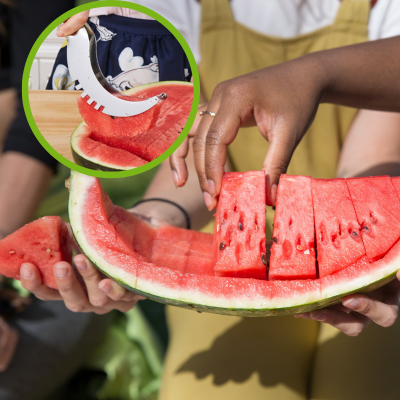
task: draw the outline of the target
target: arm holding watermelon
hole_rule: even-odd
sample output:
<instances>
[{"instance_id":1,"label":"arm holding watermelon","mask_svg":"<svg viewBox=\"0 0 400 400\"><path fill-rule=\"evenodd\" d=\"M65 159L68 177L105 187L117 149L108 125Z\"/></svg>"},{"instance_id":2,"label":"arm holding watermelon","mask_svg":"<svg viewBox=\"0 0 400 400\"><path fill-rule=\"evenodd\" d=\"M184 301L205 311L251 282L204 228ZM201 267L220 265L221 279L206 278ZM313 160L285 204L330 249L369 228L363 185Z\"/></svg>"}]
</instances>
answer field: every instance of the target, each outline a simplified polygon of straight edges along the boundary
<instances>
[{"instance_id":1,"label":"arm holding watermelon","mask_svg":"<svg viewBox=\"0 0 400 400\"><path fill-rule=\"evenodd\" d=\"M58 290L52 289L42 284L39 272L36 266L32 264L23 264L20 272L21 282L23 286L41 300L58 300L63 301L68 309L75 312L94 312L98 314L103 314L115 309L125 312L134 307L138 301L143 298L127 290L114 281L105 277L82 253L74 257L75 270L69 263L63 261L55 264L54 269L54 274ZM179 204L188 212L191 218L192 227L201 228L207 221L211 220L212 216L205 207L194 169L190 173L190 177L185 186L178 193L170 178L170 171L168 163L164 162L146 192L144 198L154 198L161 197ZM186 222L183 214L178 208L162 202L150 202L140 204L130 210L132 213L150 218L153 225L167 224L186 228ZM193 153L189 152L190 165L194 166L193 159Z\"/></svg>"},{"instance_id":2,"label":"arm holding watermelon","mask_svg":"<svg viewBox=\"0 0 400 400\"><path fill-rule=\"evenodd\" d=\"M202 191L209 199L208 208L215 208L225 164L228 145L234 140L241 126L257 125L261 134L271 144L264 161L263 168L270 179L268 204L275 204L277 186L280 174L285 172L295 149L314 119L319 104L324 102L360 108L395 112L400 110L400 93L398 67L400 56L400 36L377 41L313 53L297 59L250 73L219 84L215 89L206 109L217 114L213 117L207 114L201 117L194 140L195 164Z\"/></svg>"}]
</instances>

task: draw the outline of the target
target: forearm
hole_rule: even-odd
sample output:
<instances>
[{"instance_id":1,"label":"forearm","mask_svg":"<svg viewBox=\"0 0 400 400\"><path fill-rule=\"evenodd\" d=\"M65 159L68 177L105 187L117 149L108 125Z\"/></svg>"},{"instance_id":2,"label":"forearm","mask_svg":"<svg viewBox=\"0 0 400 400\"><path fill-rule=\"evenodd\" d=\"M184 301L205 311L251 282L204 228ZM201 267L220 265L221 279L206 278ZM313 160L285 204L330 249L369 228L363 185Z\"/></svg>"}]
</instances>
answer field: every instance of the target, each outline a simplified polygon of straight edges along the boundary
<instances>
[{"instance_id":1,"label":"forearm","mask_svg":"<svg viewBox=\"0 0 400 400\"><path fill-rule=\"evenodd\" d=\"M33 216L46 191L48 185L53 174L51 169L43 163L33 158L20 153L10 151L2 155L0 159L0 235L3 236L12 232L28 222Z\"/></svg>"},{"instance_id":2,"label":"forearm","mask_svg":"<svg viewBox=\"0 0 400 400\"><path fill-rule=\"evenodd\" d=\"M312 59L315 63L315 70L323 76L323 84L321 102L337 104L358 108L386 111L400 111L400 36L396 37L319 52L305 57Z\"/></svg>"},{"instance_id":3,"label":"forearm","mask_svg":"<svg viewBox=\"0 0 400 400\"><path fill-rule=\"evenodd\" d=\"M161 198L170 200L178 204L186 210L191 220L191 227L194 229L200 229L208 223L212 217L212 215L205 206L202 193L199 186L197 176L194 167L192 150L188 153L187 161L189 172L189 177L185 185L180 188L175 188L171 175L171 170L167 160L163 163L152 181L145 194L143 199L154 198ZM186 228L186 222L184 214L179 209L172 205L161 202L146 202L135 207L134 211L150 217L155 217L175 226Z\"/></svg>"}]
</instances>

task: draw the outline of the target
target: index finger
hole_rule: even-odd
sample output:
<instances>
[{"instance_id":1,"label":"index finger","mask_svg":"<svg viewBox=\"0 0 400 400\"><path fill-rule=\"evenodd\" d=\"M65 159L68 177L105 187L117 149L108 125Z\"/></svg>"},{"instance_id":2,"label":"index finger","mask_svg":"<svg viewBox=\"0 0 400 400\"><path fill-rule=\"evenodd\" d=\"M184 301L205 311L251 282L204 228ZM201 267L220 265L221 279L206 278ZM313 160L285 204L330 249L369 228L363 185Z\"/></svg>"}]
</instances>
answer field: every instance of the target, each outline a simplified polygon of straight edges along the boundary
<instances>
[{"instance_id":1,"label":"index finger","mask_svg":"<svg viewBox=\"0 0 400 400\"><path fill-rule=\"evenodd\" d=\"M84 11L82 12L77 14L73 16L67 20L60 26L59 27L57 31L57 36L61 37L65 37L71 35L75 33L81 28L83 27L87 20L89 15L89 11Z\"/></svg>"}]
</instances>

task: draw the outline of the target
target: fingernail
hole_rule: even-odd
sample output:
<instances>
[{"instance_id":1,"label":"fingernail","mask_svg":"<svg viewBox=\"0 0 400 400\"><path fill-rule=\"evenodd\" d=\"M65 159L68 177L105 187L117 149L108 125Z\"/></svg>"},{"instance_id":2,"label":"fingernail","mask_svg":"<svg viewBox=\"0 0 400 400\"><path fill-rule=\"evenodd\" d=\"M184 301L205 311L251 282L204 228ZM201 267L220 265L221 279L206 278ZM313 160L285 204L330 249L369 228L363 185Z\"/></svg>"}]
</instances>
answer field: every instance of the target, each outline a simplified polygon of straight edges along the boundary
<instances>
[{"instance_id":1,"label":"fingernail","mask_svg":"<svg viewBox=\"0 0 400 400\"><path fill-rule=\"evenodd\" d=\"M208 192L204 192L204 200L207 208L210 212L213 208L213 201L209 193Z\"/></svg>"},{"instance_id":2,"label":"fingernail","mask_svg":"<svg viewBox=\"0 0 400 400\"><path fill-rule=\"evenodd\" d=\"M215 192L215 185L213 181L211 180L207 180L208 185L208 189L209 195L213 198L214 198L216 193Z\"/></svg>"},{"instance_id":3,"label":"fingernail","mask_svg":"<svg viewBox=\"0 0 400 400\"><path fill-rule=\"evenodd\" d=\"M326 315L323 313L318 313L315 315L311 315L312 319L322 322L326 320Z\"/></svg>"},{"instance_id":4,"label":"fingernail","mask_svg":"<svg viewBox=\"0 0 400 400\"><path fill-rule=\"evenodd\" d=\"M99 286L99 287L102 291L106 293L110 293L112 291L112 287L111 285L106 283L106 284L101 285L103 286Z\"/></svg>"},{"instance_id":5,"label":"fingernail","mask_svg":"<svg viewBox=\"0 0 400 400\"><path fill-rule=\"evenodd\" d=\"M63 265L59 266L56 265L55 268L55 274L58 278L62 279L68 276L69 272L69 269Z\"/></svg>"},{"instance_id":6,"label":"fingernail","mask_svg":"<svg viewBox=\"0 0 400 400\"><path fill-rule=\"evenodd\" d=\"M20 273L22 277L22 278L27 279L31 279L33 277L33 273L32 273L31 269L24 264L22 264L21 267Z\"/></svg>"},{"instance_id":7,"label":"fingernail","mask_svg":"<svg viewBox=\"0 0 400 400\"><path fill-rule=\"evenodd\" d=\"M75 265L79 271L83 271L87 270L87 263L83 260L78 260L74 261Z\"/></svg>"},{"instance_id":8,"label":"fingernail","mask_svg":"<svg viewBox=\"0 0 400 400\"><path fill-rule=\"evenodd\" d=\"M360 304L359 300L352 298L354 299L349 299L342 302L344 303L342 303L345 307L353 309L357 308L361 305Z\"/></svg>"},{"instance_id":9,"label":"fingernail","mask_svg":"<svg viewBox=\"0 0 400 400\"><path fill-rule=\"evenodd\" d=\"M176 188L178 188L179 184L179 176L177 172L176 171L172 171L172 175L173 181L175 185Z\"/></svg>"}]
</instances>

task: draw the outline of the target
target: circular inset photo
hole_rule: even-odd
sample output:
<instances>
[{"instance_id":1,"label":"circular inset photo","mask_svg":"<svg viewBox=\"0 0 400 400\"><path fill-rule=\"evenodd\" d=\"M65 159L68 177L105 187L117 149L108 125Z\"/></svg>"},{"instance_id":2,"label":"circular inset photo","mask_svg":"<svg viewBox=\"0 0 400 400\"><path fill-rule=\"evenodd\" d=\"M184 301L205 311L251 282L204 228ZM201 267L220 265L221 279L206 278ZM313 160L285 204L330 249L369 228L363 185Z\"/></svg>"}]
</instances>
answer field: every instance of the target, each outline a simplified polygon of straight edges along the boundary
<instances>
[{"instance_id":1,"label":"circular inset photo","mask_svg":"<svg viewBox=\"0 0 400 400\"><path fill-rule=\"evenodd\" d=\"M198 106L200 90L197 67L192 53L184 38L172 24L155 12L143 6L123 1L103 1L89 3L65 13L47 27L37 40L30 53L25 66L22 90L24 107L28 121L38 140L50 154L67 167L82 173L98 177L121 177L134 175L153 168L173 153L186 137L194 120Z\"/></svg>"}]
</instances>

